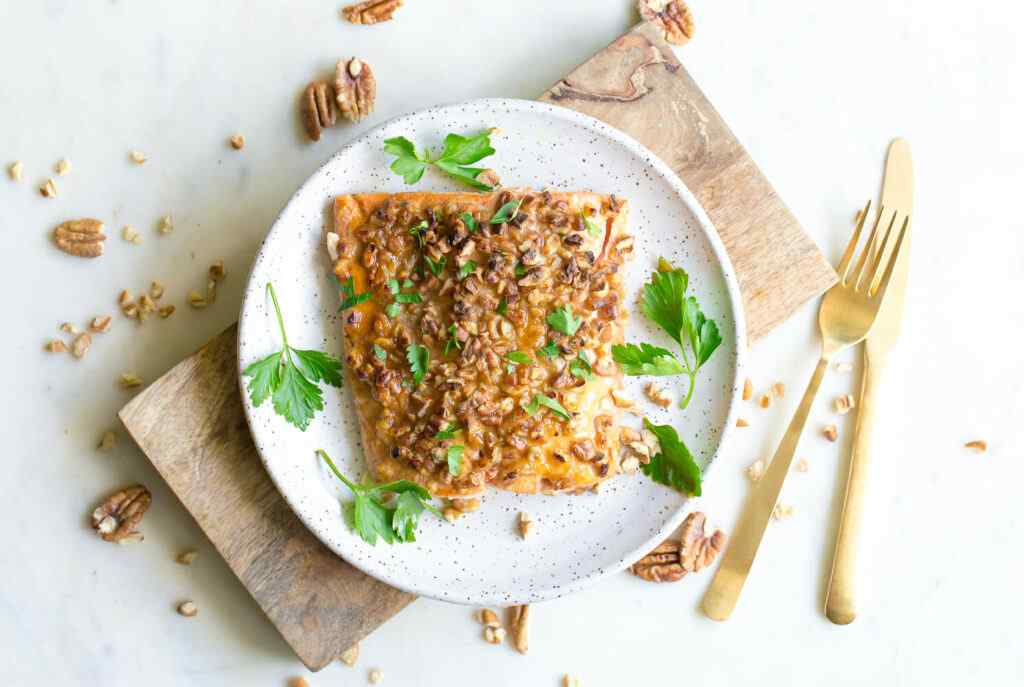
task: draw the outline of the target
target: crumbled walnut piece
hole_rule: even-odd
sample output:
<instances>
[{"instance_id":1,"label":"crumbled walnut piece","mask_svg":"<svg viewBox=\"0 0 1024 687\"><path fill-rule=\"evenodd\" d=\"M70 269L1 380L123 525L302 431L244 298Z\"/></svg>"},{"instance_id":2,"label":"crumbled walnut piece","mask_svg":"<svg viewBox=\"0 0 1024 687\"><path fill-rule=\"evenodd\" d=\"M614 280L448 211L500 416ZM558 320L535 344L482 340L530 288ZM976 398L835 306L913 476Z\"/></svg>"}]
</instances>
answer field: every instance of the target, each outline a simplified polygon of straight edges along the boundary
<instances>
[{"instance_id":1,"label":"crumbled walnut piece","mask_svg":"<svg viewBox=\"0 0 1024 687\"><path fill-rule=\"evenodd\" d=\"M496 628L501 627L501 623L496 613L490 609L484 608L475 612L474 616L480 624L486 627Z\"/></svg>"},{"instance_id":2,"label":"crumbled walnut piece","mask_svg":"<svg viewBox=\"0 0 1024 687\"><path fill-rule=\"evenodd\" d=\"M52 179L48 179L40 186L39 190L42 196L48 198L54 198L58 194L56 185Z\"/></svg>"},{"instance_id":3,"label":"crumbled walnut piece","mask_svg":"<svg viewBox=\"0 0 1024 687\"><path fill-rule=\"evenodd\" d=\"M116 434L111 430L106 430L101 437L101 438L97 445L97 449L101 451L108 451L114 448L116 444Z\"/></svg>"},{"instance_id":4,"label":"crumbled walnut piece","mask_svg":"<svg viewBox=\"0 0 1024 687\"><path fill-rule=\"evenodd\" d=\"M161 299L164 294L165 289L162 283L158 281L152 281L149 291L149 295L150 295L152 299L157 300Z\"/></svg>"},{"instance_id":5,"label":"crumbled walnut piece","mask_svg":"<svg viewBox=\"0 0 1024 687\"><path fill-rule=\"evenodd\" d=\"M763 394L759 399L759 406L764 409L766 409L770 407L772 400L771 394Z\"/></svg>"},{"instance_id":6,"label":"crumbled walnut piece","mask_svg":"<svg viewBox=\"0 0 1024 687\"><path fill-rule=\"evenodd\" d=\"M751 378L746 378L744 382L742 394L742 400L751 400L753 393L753 384Z\"/></svg>"},{"instance_id":7,"label":"crumbled walnut piece","mask_svg":"<svg viewBox=\"0 0 1024 687\"><path fill-rule=\"evenodd\" d=\"M478 498L463 498L459 499L452 499L448 502L450 506L463 513L467 513L475 511L480 507L482 501Z\"/></svg>"},{"instance_id":8,"label":"crumbled walnut piece","mask_svg":"<svg viewBox=\"0 0 1024 687\"><path fill-rule=\"evenodd\" d=\"M190 306L195 309L200 309L205 308L208 304L206 297L202 294L195 290L190 290L188 297L188 301Z\"/></svg>"},{"instance_id":9,"label":"crumbled walnut piece","mask_svg":"<svg viewBox=\"0 0 1024 687\"><path fill-rule=\"evenodd\" d=\"M120 382L121 386L127 389L136 388L142 385L143 381L140 377L132 373L122 373L120 376Z\"/></svg>"},{"instance_id":10,"label":"crumbled walnut piece","mask_svg":"<svg viewBox=\"0 0 1024 687\"><path fill-rule=\"evenodd\" d=\"M71 171L71 164L69 160L65 158L63 158L56 163L55 168L56 173L61 176L65 175Z\"/></svg>"},{"instance_id":11,"label":"crumbled walnut piece","mask_svg":"<svg viewBox=\"0 0 1024 687\"><path fill-rule=\"evenodd\" d=\"M782 382L777 382L772 385L771 390L772 395L776 398L783 398L785 395L785 386Z\"/></svg>"},{"instance_id":12,"label":"crumbled walnut piece","mask_svg":"<svg viewBox=\"0 0 1024 687\"><path fill-rule=\"evenodd\" d=\"M381 670L376 668L369 671L368 675L368 679L369 683L374 684L379 684L383 679L383 674Z\"/></svg>"},{"instance_id":13,"label":"crumbled walnut piece","mask_svg":"<svg viewBox=\"0 0 1024 687\"><path fill-rule=\"evenodd\" d=\"M109 331L112 323L112 316L106 315L94 317L90 322L89 328L92 332L103 333Z\"/></svg>"},{"instance_id":14,"label":"crumbled walnut piece","mask_svg":"<svg viewBox=\"0 0 1024 687\"><path fill-rule=\"evenodd\" d=\"M562 680L562 687L582 687L582 683L578 678L570 676L569 674L564 674Z\"/></svg>"},{"instance_id":15,"label":"crumbled walnut piece","mask_svg":"<svg viewBox=\"0 0 1024 687\"><path fill-rule=\"evenodd\" d=\"M223 260L219 260L209 266L208 273L209 279L219 283L225 279L226 273Z\"/></svg>"},{"instance_id":16,"label":"crumbled walnut piece","mask_svg":"<svg viewBox=\"0 0 1024 687\"><path fill-rule=\"evenodd\" d=\"M668 539L633 565L630 570L634 575L651 582L674 582L680 580L686 573L681 564L679 541Z\"/></svg>"},{"instance_id":17,"label":"crumbled walnut piece","mask_svg":"<svg viewBox=\"0 0 1024 687\"><path fill-rule=\"evenodd\" d=\"M777 503L772 512L772 518L778 521L790 518L793 514L794 510L794 506Z\"/></svg>"},{"instance_id":18,"label":"crumbled walnut piece","mask_svg":"<svg viewBox=\"0 0 1024 687\"><path fill-rule=\"evenodd\" d=\"M521 511L518 516L517 525L518 533L522 539L526 539L533 527L533 522L534 522L529 514Z\"/></svg>"},{"instance_id":19,"label":"crumbled walnut piece","mask_svg":"<svg viewBox=\"0 0 1024 687\"><path fill-rule=\"evenodd\" d=\"M134 228L131 224L124 226L122 232L122 238L126 241L136 245L141 243L142 239L138 232Z\"/></svg>"},{"instance_id":20,"label":"crumbled walnut piece","mask_svg":"<svg viewBox=\"0 0 1024 687\"><path fill-rule=\"evenodd\" d=\"M195 561L198 555L195 550L188 550L179 554L176 558L176 562L182 565L189 566Z\"/></svg>"},{"instance_id":21,"label":"crumbled walnut piece","mask_svg":"<svg viewBox=\"0 0 1024 687\"><path fill-rule=\"evenodd\" d=\"M339 659L342 663L349 667L353 667L356 663L358 659L360 651L360 646L358 642L341 653Z\"/></svg>"},{"instance_id":22,"label":"crumbled walnut piece","mask_svg":"<svg viewBox=\"0 0 1024 687\"><path fill-rule=\"evenodd\" d=\"M140 315L140 319L144 319L147 315L157 311L157 307L155 301L147 294L142 294L138 300L138 306Z\"/></svg>"},{"instance_id":23,"label":"crumbled walnut piece","mask_svg":"<svg viewBox=\"0 0 1024 687\"><path fill-rule=\"evenodd\" d=\"M839 414L848 414L855 406L855 398L850 394L845 394L834 399L834 410Z\"/></svg>"},{"instance_id":24,"label":"crumbled walnut piece","mask_svg":"<svg viewBox=\"0 0 1024 687\"><path fill-rule=\"evenodd\" d=\"M630 408L634 406L634 402L621 391L617 389L613 389L611 392L611 397L616 407L623 408Z\"/></svg>"},{"instance_id":25,"label":"crumbled walnut piece","mask_svg":"<svg viewBox=\"0 0 1024 687\"><path fill-rule=\"evenodd\" d=\"M71 352L74 357L80 359L84 357L91 345L92 341L91 335L86 332L81 332L74 337L71 344Z\"/></svg>"},{"instance_id":26,"label":"crumbled walnut piece","mask_svg":"<svg viewBox=\"0 0 1024 687\"><path fill-rule=\"evenodd\" d=\"M60 325L59 329L63 332L74 335L79 334L81 330L71 322L65 322Z\"/></svg>"},{"instance_id":27,"label":"crumbled walnut piece","mask_svg":"<svg viewBox=\"0 0 1024 687\"><path fill-rule=\"evenodd\" d=\"M833 442L837 441L838 433L837 429L835 425L830 424L824 427L822 431L823 435L828 441Z\"/></svg>"},{"instance_id":28,"label":"crumbled walnut piece","mask_svg":"<svg viewBox=\"0 0 1024 687\"><path fill-rule=\"evenodd\" d=\"M506 632L502 627L494 628L488 626L484 628L483 634L484 638L488 643L495 644L501 644L506 636Z\"/></svg>"},{"instance_id":29,"label":"crumbled walnut piece","mask_svg":"<svg viewBox=\"0 0 1024 687\"><path fill-rule=\"evenodd\" d=\"M169 215L164 215L159 221L157 226L159 233L164 234L168 234L172 232L174 228L173 218Z\"/></svg>"},{"instance_id":30,"label":"crumbled walnut piece","mask_svg":"<svg viewBox=\"0 0 1024 687\"><path fill-rule=\"evenodd\" d=\"M44 347L47 352L54 353L63 353L68 351L68 348L64 341L55 339L48 342Z\"/></svg>"},{"instance_id":31,"label":"crumbled walnut piece","mask_svg":"<svg viewBox=\"0 0 1024 687\"><path fill-rule=\"evenodd\" d=\"M714 560L725 548L727 536L721 529L716 529L708 536L705 531L706 515L701 512L691 512L682 525L680 547L680 562L683 569L687 572L697 572L711 564Z\"/></svg>"},{"instance_id":32,"label":"crumbled walnut piece","mask_svg":"<svg viewBox=\"0 0 1024 687\"><path fill-rule=\"evenodd\" d=\"M343 18L351 23L361 25L370 25L391 20L396 12L403 4L403 0L365 0L365 1L344 7L341 11Z\"/></svg>"},{"instance_id":33,"label":"crumbled walnut piece","mask_svg":"<svg viewBox=\"0 0 1024 687\"><path fill-rule=\"evenodd\" d=\"M834 370L839 373L849 373L853 371L853 366L851 363L844 361L839 361L833 364Z\"/></svg>"},{"instance_id":34,"label":"crumbled walnut piece","mask_svg":"<svg viewBox=\"0 0 1024 687\"><path fill-rule=\"evenodd\" d=\"M105 541L116 542L136 533L136 528L151 503L151 494L144 486L136 485L118 491L111 495L99 506L92 512L92 526Z\"/></svg>"},{"instance_id":35,"label":"crumbled walnut piece","mask_svg":"<svg viewBox=\"0 0 1024 687\"><path fill-rule=\"evenodd\" d=\"M53 237L57 247L66 253L79 257L95 258L103 254L103 242L107 238L102 232L104 225L100 220L89 218L65 221L54 229Z\"/></svg>"},{"instance_id":36,"label":"crumbled walnut piece","mask_svg":"<svg viewBox=\"0 0 1024 687\"><path fill-rule=\"evenodd\" d=\"M181 603L177 606L177 612L184 617L189 618L195 617L199 611L198 606L192 600L188 600Z\"/></svg>"},{"instance_id":37,"label":"crumbled walnut piece","mask_svg":"<svg viewBox=\"0 0 1024 687\"><path fill-rule=\"evenodd\" d=\"M119 306L123 309L127 306L132 304L133 300L131 293L126 289L125 289L120 292L119 296L118 301Z\"/></svg>"},{"instance_id":38,"label":"crumbled walnut piece","mask_svg":"<svg viewBox=\"0 0 1024 687\"><path fill-rule=\"evenodd\" d=\"M753 482L757 482L764 474L766 467L764 461L759 459L746 468L746 473L749 479Z\"/></svg>"},{"instance_id":39,"label":"crumbled walnut piece","mask_svg":"<svg viewBox=\"0 0 1024 687\"><path fill-rule=\"evenodd\" d=\"M526 654L528 650L529 627L530 605L513 606L510 610L513 646L521 654Z\"/></svg>"},{"instance_id":40,"label":"crumbled walnut piece","mask_svg":"<svg viewBox=\"0 0 1024 687\"><path fill-rule=\"evenodd\" d=\"M965 443L963 447L974 450L980 453L987 451L987 441L983 440L973 440Z\"/></svg>"},{"instance_id":41,"label":"crumbled walnut piece","mask_svg":"<svg viewBox=\"0 0 1024 687\"><path fill-rule=\"evenodd\" d=\"M16 161L8 166L8 173L11 180L16 182L22 180L23 162L19 161Z\"/></svg>"},{"instance_id":42,"label":"crumbled walnut piece","mask_svg":"<svg viewBox=\"0 0 1024 687\"><path fill-rule=\"evenodd\" d=\"M676 45L685 45L692 37L694 33L694 22L692 14L687 5L681 0L638 0L637 5L639 13L644 20L655 23L662 31L666 41Z\"/></svg>"},{"instance_id":43,"label":"crumbled walnut piece","mask_svg":"<svg viewBox=\"0 0 1024 687\"><path fill-rule=\"evenodd\" d=\"M140 165L144 164L147 160L147 156L141 152L136 150L132 150L134 151L130 151L129 156L130 160L136 164Z\"/></svg>"},{"instance_id":44,"label":"crumbled walnut piece","mask_svg":"<svg viewBox=\"0 0 1024 687\"><path fill-rule=\"evenodd\" d=\"M741 417L736 419L736 427L740 427L740 428L749 426L749 422L745 419Z\"/></svg>"},{"instance_id":45,"label":"crumbled walnut piece","mask_svg":"<svg viewBox=\"0 0 1024 687\"><path fill-rule=\"evenodd\" d=\"M809 470L809 465L806 459L800 458L797 462L795 467L796 471L801 473L805 473Z\"/></svg>"},{"instance_id":46,"label":"crumbled walnut piece","mask_svg":"<svg viewBox=\"0 0 1024 687\"><path fill-rule=\"evenodd\" d=\"M232 148L236 150L240 150L244 148L245 144L245 137L240 134L235 134L230 137L229 143Z\"/></svg>"},{"instance_id":47,"label":"crumbled walnut piece","mask_svg":"<svg viewBox=\"0 0 1024 687\"><path fill-rule=\"evenodd\" d=\"M172 304L168 304L163 306L159 308L158 313L161 318L165 319L173 315L177 308Z\"/></svg>"},{"instance_id":48,"label":"crumbled walnut piece","mask_svg":"<svg viewBox=\"0 0 1024 687\"><path fill-rule=\"evenodd\" d=\"M459 510L453 507L445 507L442 512L444 519L451 523L455 522L461 517L463 513Z\"/></svg>"},{"instance_id":49,"label":"crumbled walnut piece","mask_svg":"<svg viewBox=\"0 0 1024 687\"><path fill-rule=\"evenodd\" d=\"M337 63L335 83L336 101L342 115L350 121L357 122L372 112L374 106L376 94L376 80L368 63L354 57L347 61L341 60Z\"/></svg>"},{"instance_id":50,"label":"crumbled walnut piece","mask_svg":"<svg viewBox=\"0 0 1024 687\"><path fill-rule=\"evenodd\" d=\"M330 232L326 234L326 244L330 258L331 258L332 262L339 260L340 255L339 249L340 237L337 233Z\"/></svg>"},{"instance_id":51,"label":"crumbled walnut piece","mask_svg":"<svg viewBox=\"0 0 1024 687\"><path fill-rule=\"evenodd\" d=\"M671 398L665 390L661 386L654 382L649 382L644 388L645 393L650 400L661 407L666 408L670 406L672 402Z\"/></svg>"},{"instance_id":52,"label":"crumbled walnut piece","mask_svg":"<svg viewBox=\"0 0 1024 687\"><path fill-rule=\"evenodd\" d=\"M320 141L321 129L333 127L336 120L334 105L335 97L333 87L327 81L317 80L307 85L300 102L300 112L303 125L307 134L312 141Z\"/></svg>"}]
</instances>

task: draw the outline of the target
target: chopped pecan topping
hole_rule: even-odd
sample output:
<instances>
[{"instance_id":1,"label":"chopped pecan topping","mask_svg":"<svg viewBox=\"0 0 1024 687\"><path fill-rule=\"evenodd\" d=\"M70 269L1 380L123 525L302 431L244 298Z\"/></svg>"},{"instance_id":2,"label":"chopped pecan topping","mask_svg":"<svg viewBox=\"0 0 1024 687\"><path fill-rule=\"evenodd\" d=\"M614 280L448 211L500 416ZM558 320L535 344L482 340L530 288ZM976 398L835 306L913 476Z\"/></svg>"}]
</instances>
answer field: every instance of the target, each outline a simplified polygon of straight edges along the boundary
<instances>
[{"instance_id":1,"label":"chopped pecan topping","mask_svg":"<svg viewBox=\"0 0 1024 687\"><path fill-rule=\"evenodd\" d=\"M144 486L136 485L121 490L111 495L98 507L92 512L92 526L105 541L118 542L130 537L138 535L136 528L151 503L151 494Z\"/></svg>"},{"instance_id":2,"label":"chopped pecan topping","mask_svg":"<svg viewBox=\"0 0 1024 687\"><path fill-rule=\"evenodd\" d=\"M403 0L365 0L365 1L344 7L342 13L343 18L353 24L370 25L385 21L391 20L396 12L403 4Z\"/></svg>"},{"instance_id":3,"label":"chopped pecan topping","mask_svg":"<svg viewBox=\"0 0 1024 687\"><path fill-rule=\"evenodd\" d=\"M341 60L337 63L335 83L336 101L342 115L350 121L355 122L361 120L373 110L376 96L376 81L369 64L355 57L347 61Z\"/></svg>"}]
</instances>

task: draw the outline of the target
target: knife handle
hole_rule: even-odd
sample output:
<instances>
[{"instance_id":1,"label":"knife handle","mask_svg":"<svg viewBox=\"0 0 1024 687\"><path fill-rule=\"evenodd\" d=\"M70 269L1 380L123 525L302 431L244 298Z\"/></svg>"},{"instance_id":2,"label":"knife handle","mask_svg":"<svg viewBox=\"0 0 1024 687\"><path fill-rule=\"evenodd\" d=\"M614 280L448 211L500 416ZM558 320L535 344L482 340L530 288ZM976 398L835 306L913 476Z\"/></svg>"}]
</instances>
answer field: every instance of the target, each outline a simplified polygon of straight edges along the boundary
<instances>
[{"instance_id":1,"label":"knife handle","mask_svg":"<svg viewBox=\"0 0 1024 687\"><path fill-rule=\"evenodd\" d=\"M831 573L826 593L825 612L829 620L836 624L844 625L852 622L856 617L856 591L857 557L860 538L868 476L871 438L874 426L876 389L884 368L884 356L869 357L865 354L861 388L861 399L858 407L844 501L834 551Z\"/></svg>"}]
</instances>

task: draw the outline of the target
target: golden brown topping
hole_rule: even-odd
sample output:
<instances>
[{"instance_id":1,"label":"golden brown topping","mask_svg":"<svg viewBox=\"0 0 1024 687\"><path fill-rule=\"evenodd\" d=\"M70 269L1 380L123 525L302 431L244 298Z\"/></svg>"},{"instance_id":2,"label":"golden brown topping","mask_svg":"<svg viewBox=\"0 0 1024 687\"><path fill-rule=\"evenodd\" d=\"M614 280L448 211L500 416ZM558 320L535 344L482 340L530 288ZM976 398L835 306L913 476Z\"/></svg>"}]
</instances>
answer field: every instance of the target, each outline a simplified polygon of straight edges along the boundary
<instances>
[{"instance_id":1,"label":"golden brown topping","mask_svg":"<svg viewBox=\"0 0 1024 687\"><path fill-rule=\"evenodd\" d=\"M82 257L94 258L103 254L103 241L107 238L102 232L104 224L100 220L88 218L74 220L69 220L57 226L54 231L54 241L61 250L71 255Z\"/></svg>"},{"instance_id":2,"label":"golden brown topping","mask_svg":"<svg viewBox=\"0 0 1024 687\"><path fill-rule=\"evenodd\" d=\"M336 119L334 104L334 89L328 82L319 80L310 83L304 91L300 104L300 109L303 125L310 139L319 142L322 129L334 126Z\"/></svg>"},{"instance_id":3,"label":"golden brown topping","mask_svg":"<svg viewBox=\"0 0 1024 687\"><path fill-rule=\"evenodd\" d=\"M403 5L403 0L365 0L365 1L344 7L342 13L343 18L353 24L370 25L385 21L391 20L397 9Z\"/></svg>"},{"instance_id":4,"label":"golden brown topping","mask_svg":"<svg viewBox=\"0 0 1024 687\"><path fill-rule=\"evenodd\" d=\"M637 7L642 18L646 21L653 22L659 26L663 32L666 41L676 45L684 45L692 38L694 31L694 22L692 14L687 5L681 0L638 0Z\"/></svg>"},{"instance_id":5,"label":"golden brown topping","mask_svg":"<svg viewBox=\"0 0 1024 687\"><path fill-rule=\"evenodd\" d=\"M335 81L336 101L342 115L350 121L356 122L364 118L373 110L376 94L376 80L368 63L354 57L348 61L340 60L337 64Z\"/></svg>"},{"instance_id":6,"label":"golden brown topping","mask_svg":"<svg viewBox=\"0 0 1024 687\"><path fill-rule=\"evenodd\" d=\"M136 534L136 528L151 503L151 494L144 486L136 485L118 491L111 495L98 507L92 512L92 526L105 541L117 542Z\"/></svg>"}]
</instances>

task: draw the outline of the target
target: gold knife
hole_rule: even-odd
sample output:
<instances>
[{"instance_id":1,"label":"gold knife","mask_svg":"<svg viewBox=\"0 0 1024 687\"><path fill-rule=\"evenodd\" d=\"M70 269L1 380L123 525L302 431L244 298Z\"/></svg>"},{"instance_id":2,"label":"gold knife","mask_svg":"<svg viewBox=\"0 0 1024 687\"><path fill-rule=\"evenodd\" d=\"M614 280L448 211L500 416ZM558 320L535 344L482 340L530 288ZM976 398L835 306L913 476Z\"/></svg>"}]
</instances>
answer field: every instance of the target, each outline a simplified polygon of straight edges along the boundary
<instances>
[{"instance_id":1,"label":"gold knife","mask_svg":"<svg viewBox=\"0 0 1024 687\"><path fill-rule=\"evenodd\" d=\"M906 141L898 138L892 141L888 149L879 211L887 218L896 213L901 223L904 216L911 217L904 240L904 248L895 266L887 292L871 332L866 340L861 387L844 503L835 545L831 574L826 594L825 614L835 624L848 624L856 618L856 591L857 555L864 504L876 399L879 386L888 361L888 355L900 332L908 273L913 203L913 170L910 149Z\"/></svg>"}]
</instances>

